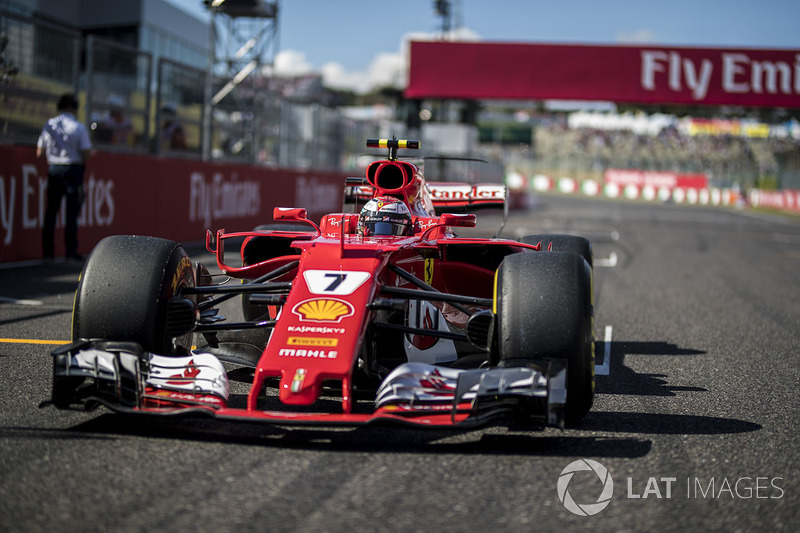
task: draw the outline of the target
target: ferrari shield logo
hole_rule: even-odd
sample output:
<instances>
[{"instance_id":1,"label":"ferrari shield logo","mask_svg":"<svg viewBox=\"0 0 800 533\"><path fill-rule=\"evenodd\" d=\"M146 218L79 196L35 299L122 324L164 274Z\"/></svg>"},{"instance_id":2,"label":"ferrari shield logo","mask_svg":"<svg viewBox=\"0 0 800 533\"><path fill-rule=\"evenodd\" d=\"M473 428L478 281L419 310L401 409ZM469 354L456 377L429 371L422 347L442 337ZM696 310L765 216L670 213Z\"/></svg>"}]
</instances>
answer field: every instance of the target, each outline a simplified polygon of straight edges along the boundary
<instances>
[{"instance_id":1,"label":"ferrari shield logo","mask_svg":"<svg viewBox=\"0 0 800 533\"><path fill-rule=\"evenodd\" d=\"M296 393L301 391L307 372L306 368L298 368L295 373L292 380L291 387L291 392Z\"/></svg>"},{"instance_id":2,"label":"ferrari shield logo","mask_svg":"<svg viewBox=\"0 0 800 533\"><path fill-rule=\"evenodd\" d=\"M432 283L434 268L434 258L426 258L424 265L424 279L425 283L429 285Z\"/></svg>"}]
</instances>

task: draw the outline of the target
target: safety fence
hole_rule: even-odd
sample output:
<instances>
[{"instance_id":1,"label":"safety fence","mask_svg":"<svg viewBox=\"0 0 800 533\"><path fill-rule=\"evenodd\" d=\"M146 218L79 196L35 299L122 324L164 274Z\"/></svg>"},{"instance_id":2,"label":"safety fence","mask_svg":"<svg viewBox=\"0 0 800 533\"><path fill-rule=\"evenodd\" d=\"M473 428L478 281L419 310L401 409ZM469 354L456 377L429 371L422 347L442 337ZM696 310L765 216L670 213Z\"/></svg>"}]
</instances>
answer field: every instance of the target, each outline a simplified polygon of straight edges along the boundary
<instances>
[{"instance_id":1,"label":"safety fence","mask_svg":"<svg viewBox=\"0 0 800 533\"><path fill-rule=\"evenodd\" d=\"M210 160L299 168L318 168L332 170L352 168L365 138L377 136L377 124L356 123L334 108L293 101L270 89L268 80L257 78L245 80L223 100L212 106L206 105L208 93L217 94L228 80L214 77L209 83L204 70L94 36L82 37L80 33L0 9L0 30L8 39L2 56L4 65L13 65L14 73L0 81L0 144L31 145L35 143L42 126L54 114L56 101L65 92L75 92L80 103L78 118L89 126L94 146L101 150L119 153L157 154L194 159L205 157Z\"/></svg>"},{"instance_id":2,"label":"safety fence","mask_svg":"<svg viewBox=\"0 0 800 533\"><path fill-rule=\"evenodd\" d=\"M86 43L85 98L85 115L90 126L94 145L112 146L116 149L147 150L151 128L151 93L148 88L152 85L152 67L153 59L150 54L88 35Z\"/></svg>"},{"instance_id":3,"label":"safety fence","mask_svg":"<svg viewBox=\"0 0 800 533\"><path fill-rule=\"evenodd\" d=\"M44 22L34 23L29 19L0 11L0 32L5 36L2 57L4 67L14 73L5 77L0 83L0 141L7 143L34 143L45 121L54 114L56 100L65 92L78 92L81 34Z\"/></svg>"}]
</instances>

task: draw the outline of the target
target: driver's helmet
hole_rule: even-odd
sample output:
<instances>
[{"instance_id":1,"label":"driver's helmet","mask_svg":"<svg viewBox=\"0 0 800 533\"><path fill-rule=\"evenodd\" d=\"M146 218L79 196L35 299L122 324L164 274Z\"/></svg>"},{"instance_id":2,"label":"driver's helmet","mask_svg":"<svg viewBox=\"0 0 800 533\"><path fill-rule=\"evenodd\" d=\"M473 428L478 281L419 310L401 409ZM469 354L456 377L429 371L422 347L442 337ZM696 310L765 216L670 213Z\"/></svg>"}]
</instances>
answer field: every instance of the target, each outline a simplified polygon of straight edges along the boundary
<instances>
[{"instance_id":1,"label":"driver's helmet","mask_svg":"<svg viewBox=\"0 0 800 533\"><path fill-rule=\"evenodd\" d=\"M413 234L413 224L410 210L402 201L396 198L383 196L374 198L368 201L361 211L356 231L363 236L390 236L405 236Z\"/></svg>"}]
</instances>

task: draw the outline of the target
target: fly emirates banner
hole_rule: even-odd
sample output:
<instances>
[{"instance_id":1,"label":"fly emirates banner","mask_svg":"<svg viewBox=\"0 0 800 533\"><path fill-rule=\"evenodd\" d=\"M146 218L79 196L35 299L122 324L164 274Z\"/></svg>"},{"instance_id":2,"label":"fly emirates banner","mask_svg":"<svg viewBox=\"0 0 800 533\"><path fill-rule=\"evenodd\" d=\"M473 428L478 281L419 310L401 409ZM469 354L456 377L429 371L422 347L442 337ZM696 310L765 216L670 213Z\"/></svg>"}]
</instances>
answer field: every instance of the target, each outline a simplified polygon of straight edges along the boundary
<instances>
[{"instance_id":1,"label":"fly emirates banner","mask_svg":"<svg viewBox=\"0 0 800 533\"><path fill-rule=\"evenodd\" d=\"M613 46L454 42L412 42L407 98L604 100L617 102L784 107L800 107L800 50L704 48L654 46Z\"/></svg>"}]
</instances>

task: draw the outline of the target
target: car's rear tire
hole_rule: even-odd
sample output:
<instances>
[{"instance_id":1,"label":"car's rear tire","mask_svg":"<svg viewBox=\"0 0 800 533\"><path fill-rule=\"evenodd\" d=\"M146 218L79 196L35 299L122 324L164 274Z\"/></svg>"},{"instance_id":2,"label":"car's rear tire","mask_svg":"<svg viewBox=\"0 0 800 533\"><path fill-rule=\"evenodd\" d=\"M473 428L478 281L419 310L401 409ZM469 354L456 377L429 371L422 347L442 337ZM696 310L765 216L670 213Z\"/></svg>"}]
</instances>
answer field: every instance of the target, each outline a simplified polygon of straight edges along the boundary
<instances>
[{"instance_id":1,"label":"car's rear tire","mask_svg":"<svg viewBox=\"0 0 800 533\"><path fill-rule=\"evenodd\" d=\"M181 288L195 286L195 280L191 261L185 249L176 242L156 237L119 235L107 237L99 242L89 256L81 274L74 302L72 332L73 341L80 339L99 339L136 342L146 351L164 355L183 355L192 348L193 309L176 300ZM196 301L194 295L186 299Z\"/></svg>"},{"instance_id":2,"label":"car's rear tire","mask_svg":"<svg viewBox=\"0 0 800 533\"><path fill-rule=\"evenodd\" d=\"M567 422L577 422L592 408L594 394L594 355L593 314L591 290L591 268L579 254L564 252L532 252L509 255L505 258L496 275L495 309L497 322L497 345L499 365L507 367L535 365L535 361L557 358L568 360L566 413Z\"/></svg>"},{"instance_id":3,"label":"car's rear tire","mask_svg":"<svg viewBox=\"0 0 800 533\"><path fill-rule=\"evenodd\" d=\"M576 253L584 258L587 262L590 268L593 268L593 254L591 242L586 238L574 235L564 234L537 234L533 235L526 235L519 241L528 244L537 244L541 242L543 251L568 252Z\"/></svg>"}]
</instances>

